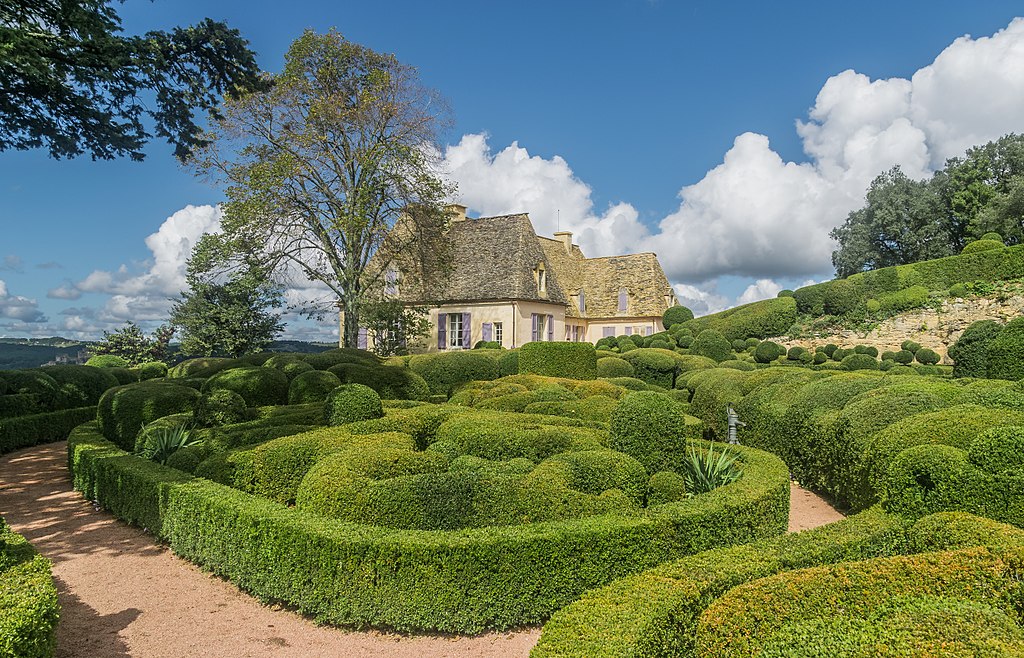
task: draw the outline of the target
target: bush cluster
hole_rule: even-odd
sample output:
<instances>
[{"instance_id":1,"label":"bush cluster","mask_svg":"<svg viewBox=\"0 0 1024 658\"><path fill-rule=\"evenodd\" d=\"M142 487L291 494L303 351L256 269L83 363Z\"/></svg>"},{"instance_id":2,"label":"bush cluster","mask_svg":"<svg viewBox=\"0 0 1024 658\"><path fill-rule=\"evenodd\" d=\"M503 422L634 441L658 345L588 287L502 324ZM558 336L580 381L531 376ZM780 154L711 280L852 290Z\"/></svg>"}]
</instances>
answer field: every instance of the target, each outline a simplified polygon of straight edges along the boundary
<instances>
[{"instance_id":1,"label":"bush cluster","mask_svg":"<svg viewBox=\"0 0 1024 658\"><path fill-rule=\"evenodd\" d=\"M0 655L22 658L51 658L55 648L55 632L59 611L56 586L51 573L51 562L40 555L21 535L14 533L0 516L0 612Z\"/></svg>"},{"instance_id":2,"label":"bush cluster","mask_svg":"<svg viewBox=\"0 0 1024 658\"><path fill-rule=\"evenodd\" d=\"M458 386L471 381L496 379L499 375L498 370L498 354L485 350L470 350L466 351L455 351L432 354L415 355L409 361L409 369L424 379L432 394L450 396Z\"/></svg>"},{"instance_id":3,"label":"bush cluster","mask_svg":"<svg viewBox=\"0 0 1024 658\"><path fill-rule=\"evenodd\" d=\"M277 369L251 366L223 369L211 376L203 386L203 393L210 393L220 390L227 390L235 392L243 398L248 406L253 407L288 404L289 378L282 372Z\"/></svg>"},{"instance_id":4,"label":"bush cluster","mask_svg":"<svg viewBox=\"0 0 1024 658\"><path fill-rule=\"evenodd\" d=\"M136 437L143 426L161 417L179 413L192 412L200 396L199 392L192 388L168 381L153 380L113 388L104 393L99 402L96 415L102 435L120 448L127 451L134 450Z\"/></svg>"},{"instance_id":5,"label":"bush cluster","mask_svg":"<svg viewBox=\"0 0 1024 658\"><path fill-rule=\"evenodd\" d=\"M526 344L519 348L519 373L561 377L584 380L597 378L597 358L594 346L589 343L557 342L534 341Z\"/></svg>"}]
</instances>

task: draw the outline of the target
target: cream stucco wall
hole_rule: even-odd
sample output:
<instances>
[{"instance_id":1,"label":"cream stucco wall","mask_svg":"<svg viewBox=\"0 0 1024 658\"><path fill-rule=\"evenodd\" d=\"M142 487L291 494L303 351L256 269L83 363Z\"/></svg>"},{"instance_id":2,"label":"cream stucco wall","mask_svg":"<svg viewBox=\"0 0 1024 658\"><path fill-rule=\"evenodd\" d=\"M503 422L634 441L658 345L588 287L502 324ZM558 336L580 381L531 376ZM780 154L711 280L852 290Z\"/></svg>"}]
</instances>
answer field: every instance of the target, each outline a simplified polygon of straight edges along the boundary
<instances>
[{"instance_id":1,"label":"cream stucco wall","mask_svg":"<svg viewBox=\"0 0 1024 658\"><path fill-rule=\"evenodd\" d=\"M595 343L602 338L606 327L614 328L614 336L626 335L626 328L630 326L633 334L647 335L648 328L651 334L663 331L661 317L635 317L633 318L618 318L606 320L596 319L590 320L587 325L587 341Z\"/></svg>"}]
</instances>

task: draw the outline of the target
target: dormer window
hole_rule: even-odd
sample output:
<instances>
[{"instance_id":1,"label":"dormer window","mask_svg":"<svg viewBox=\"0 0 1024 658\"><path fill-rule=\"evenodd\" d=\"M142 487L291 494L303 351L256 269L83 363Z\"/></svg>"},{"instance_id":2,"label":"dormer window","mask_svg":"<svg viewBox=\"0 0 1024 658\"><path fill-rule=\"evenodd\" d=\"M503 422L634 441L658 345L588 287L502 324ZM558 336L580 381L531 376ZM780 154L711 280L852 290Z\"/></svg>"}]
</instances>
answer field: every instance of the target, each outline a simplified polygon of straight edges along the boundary
<instances>
[{"instance_id":1,"label":"dormer window","mask_svg":"<svg viewBox=\"0 0 1024 658\"><path fill-rule=\"evenodd\" d=\"M586 307L585 298L585 292L581 289L578 294L578 308L580 313L584 315Z\"/></svg>"},{"instance_id":2,"label":"dormer window","mask_svg":"<svg viewBox=\"0 0 1024 658\"><path fill-rule=\"evenodd\" d=\"M399 270L392 264L385 273L385 282L384 289L385 295L392 296L397 296L398 292Z\"/></svg>"},{"instance_id":3,"label":"dormer window","mask_svg":"<svg viewBox=\"0 0 1024 658\"><path fill-rule=\"evenodd\" d=\"M626 312L628 309L628 291L624 288L620 288L618 295L618 312Z\"/></svg>"},{"instance_id":4,"label":"dormer window","mask_svg":"<svg viewBox=\"0 0 1024 658\"><path fill-rule=\"evenodd\" d=\"M534 272L538 290L539 293L546 293L546 270L543 262L539 262Z\"/></svg>"}]
</instances>

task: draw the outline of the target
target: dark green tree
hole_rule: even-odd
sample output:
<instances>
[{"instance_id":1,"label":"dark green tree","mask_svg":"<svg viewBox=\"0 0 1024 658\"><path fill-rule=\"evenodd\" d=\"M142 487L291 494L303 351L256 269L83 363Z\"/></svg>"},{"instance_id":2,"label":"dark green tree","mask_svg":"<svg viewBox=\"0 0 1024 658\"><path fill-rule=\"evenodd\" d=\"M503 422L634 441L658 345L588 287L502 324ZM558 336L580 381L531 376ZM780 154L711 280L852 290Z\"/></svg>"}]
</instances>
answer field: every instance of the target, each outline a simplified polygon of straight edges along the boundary
<instances>
[{"instance_id":1,"label":"dark green tree","mask_svg":"<svg viewBox=\"0 0 1024 658\"><path fill-rule=\"evenodd\" d=\"M938 190L930 182L910 180L897 166L876 178L871 184L867 193L865 207L850 213L844 224L834 229L829 235L839 243L839 248L833 252L832 258L838 277L845 277L860 271L908 263L951 255L959 251Z\"/></svg>"},{"instance_id":2,"label":"dark green tree","mask_svg":"<svg viewBox=\"0 0 1024 658\"><path fill-rule=\"evenodd\" d=\"M222 95L264 86L254 55L248 48L248 42L226 24L206 19L194 26L133 36L123 35L120 19L110 0L0 0L0 150L47 148L53 158L74 157L88 152L93 159L143 158L142 148L151 136L143 121L148 115L157 137L164 138L175 147L175 155L183 159L202 141L193 113L215 108Z\"/></svg>"},{"instance_id":3,"label":"dark green tree","mask_svg":"<svg viewBox=\"0 0 1024 658\"><path fill-rule=\"evenodd\" d=\"M152 337L147 337L140 328L133 322L127 322L123 328L110 332L104 332L103 340L91 347L89 352L93 355L114 355L123 358L132 367L151 362L164 362L167 356L168 345L174 333L174 328L169 325L162 325L155 330Z\"/></svg>"},{"instance_id":4,"label":"dark green tree","mask_svg":"<svg viewBox=\"0 0 1024 658\"><path fill-rule=\"evenodd\" d=\"M282 306L282 288L271 282L265 271L255 266L234 272L221 281L201 270L196 270L191 261L187 279L189 289L181 293L181 299L176 302L172 310L171 323L181 331L181 352L191 356L225 356L238 357L245 354L259 352L281 332L285 326L273 309Z\"/></svg>"},{"instance_id":5,"label":"dark green tree","mask_svg":"<svg viewBox=\"0 0 1024 658\"><path fill-rule=\"evenodd\" d=\"M288 51L283 72L273 77L270 89L226 99L221 109L223 116L205 136L211 143L197 154L197 171L227 186L221 234L205 237L207 254L218 254L221 262L253 258L277 276L301 275L324 286L330 293L310 310L342 309L344 315L344 345L357 347L362 303L371 298L399 256L423 272L402 268L403 286L410 286L442 254L444 229L449 219L445 206L454 188L437 175L437 137L445 116L444 104L435 92L421 85L416 71L395 58L347 41L334 30L322 36L308 30Z\"/></svg>"}]
</instances>

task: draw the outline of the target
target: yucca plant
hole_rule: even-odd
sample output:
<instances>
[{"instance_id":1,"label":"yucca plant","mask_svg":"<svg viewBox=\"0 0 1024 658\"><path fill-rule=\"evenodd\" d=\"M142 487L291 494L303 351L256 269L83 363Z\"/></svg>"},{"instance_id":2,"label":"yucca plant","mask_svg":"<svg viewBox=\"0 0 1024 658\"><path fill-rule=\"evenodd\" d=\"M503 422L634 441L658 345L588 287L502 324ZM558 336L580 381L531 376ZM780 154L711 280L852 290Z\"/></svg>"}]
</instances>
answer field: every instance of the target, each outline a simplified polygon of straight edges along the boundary
<instances>
[{"instance_id":1,"label":"yucca plant","mask_svg":"<svg viewBox=\"0 0 1024 658\"><path fill-rule=\"evenodd\" d=\"M168 458L175 452L180 449L201 443L201 439L192 436L191 432L187 427L181 425L174 427L164 427L151 429L147 436L140 455L161 464L165 464Z\"/></svg>"},{"instance_id":2,"label":"yucca plant","mask_svg":"<svg viewBox=\"0 0 1024 658\"><path fill-rule=\"evenodd\" d=\"M682 463L682 471L688 496L694 496L734 482L742 475L742 470L737 463L739 459L739 454L727 446L723 446L717 453L714 445L709 445L706 450L698 450L691 445L688 449L687 459Z\"/></svg>"}]
</instances>

